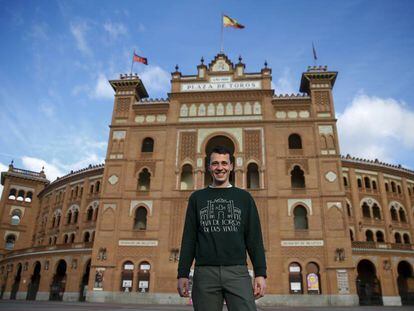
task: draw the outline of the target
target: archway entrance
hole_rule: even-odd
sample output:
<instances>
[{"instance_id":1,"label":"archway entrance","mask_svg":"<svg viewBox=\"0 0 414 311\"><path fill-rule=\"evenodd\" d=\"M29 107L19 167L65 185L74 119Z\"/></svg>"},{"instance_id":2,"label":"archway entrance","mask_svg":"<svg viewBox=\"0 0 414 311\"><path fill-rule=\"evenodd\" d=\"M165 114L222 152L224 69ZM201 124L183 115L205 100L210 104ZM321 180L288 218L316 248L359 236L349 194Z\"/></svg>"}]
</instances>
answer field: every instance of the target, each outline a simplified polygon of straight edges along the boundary
<instances>
[{"instance_id":1,"label":"archway entrance","mask_svg":"<svg viewBox=\"0 0 414 311\"><path fill-rule=\"evenodd\" d=\"M56 269L56 273L54 274L52 283L50 289L50 295L49 300L60 301L62 301L66 283L66 273L67 265L65 261L66 260L60 260L58 264Z\"/></svg>"},{"instance_id":2,"label":"archway entrance","mask_svg":"<svg viewBox=\"0 0 414 311\"><path fill-rule=\"evenodd\" d=\"M10 299L16 299L16 296L19 288L21 277L22 269L22 265L19 263L17 267L17 271L12 288L11 292Z\"/></svg>"},{"instance_id":3,"label":"archway entrance","mask_svg":"<svg viewBox=\"0 0 414 311\"><path fill-rule=\"evenodd\" d=\"M86 296L88 289L88 284L90 269L91 263L91 259L89 259L86 264L84 274L83 274L80 286L80 290L79 301L84 301L86 300Z\"/></svg>"},{"instance_id":4,"label":"archway entrance","mask_svg":"<svg viewBox=\"0 0 414 311\"><path fill-rule=\"evenodd\" d=\"M397 282L402 304L405 305L414 305L414 278L412 268L409 263L405 261L401 261L398 265L398 275Z\"/></svg>"},{"instance_id":5,"label":"archway entrance","mask_svg":"<svg viewBox=\"0 0 414 311\"><path fill-rule=\"evenodd\" d=\"M233 141L227 137L222 135L217 135L219 136L212 137L208 142L206 145L205 152L206 155L205 160L204 186L206 187L212 183L212 178L210 173L208 169L210 157L212 150L217 146L223 146L229 149L231 153L231 161L234 165L234 155L235 147ZM234 168L230 175L230 182L233 186L235 181Z\"/></svg>"},{"instance_id":6,"label":"archway entrance","mask_svg":"<svg viewBox=\"0 0 414 311\"><path fill-rule=\"evenodd\" d=\"M40 276L41 266L40 262L37 261L35 264L33 273L30 279L30 283L28 285L28 289L26 299L29 300L36 300L36 297L39 287L41 275Z\"/></svg>"},{"instance_id":7,"label":"archway entrance","mask_svg":"<svg viewBox=\"0 0 414 311\"><path fill-rule=\"evenodd\" d=\"M359 305L383 305L381 287L379 280L376 275L376 270L374 265L371 261L367 260L361 260L358 265L357 268L358 275L356 281L357 292L359 297Z\"/></svg>"}]
</instances>

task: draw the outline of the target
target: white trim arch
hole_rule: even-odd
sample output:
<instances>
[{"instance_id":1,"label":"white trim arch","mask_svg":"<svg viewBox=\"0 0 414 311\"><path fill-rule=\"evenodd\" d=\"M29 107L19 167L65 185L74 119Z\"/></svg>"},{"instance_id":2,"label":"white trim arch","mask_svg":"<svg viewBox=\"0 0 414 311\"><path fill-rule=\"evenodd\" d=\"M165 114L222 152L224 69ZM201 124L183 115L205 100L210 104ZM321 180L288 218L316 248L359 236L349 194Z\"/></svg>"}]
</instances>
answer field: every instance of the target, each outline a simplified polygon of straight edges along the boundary
<instances>
[{"instance_id":1,"label":"white trim arch","mask_svg":"<svg viewBox=\"0 0 414 311\"><path fill-rule=\"evenodd\" d=\"M133 200L130 204L129 216L133 216L134 214L134 210L139 207L144 207L149 211L148 216L152 216L153 205L153 201L152 200L144 201Z\"/></svg>"},{"instance_id":2,"label":"white trim arch","mask_svg":"<svg viewBox=\"0 0 414 311\"><path fill-rule=\"evenodd\" d=\"M313 214L312 204L312 200L310 199L288 199L288 216L292 216L292 212L294 208L298 205L301 205L306 208L310 216L314 215Z\"/></svg>"}]
</instances>

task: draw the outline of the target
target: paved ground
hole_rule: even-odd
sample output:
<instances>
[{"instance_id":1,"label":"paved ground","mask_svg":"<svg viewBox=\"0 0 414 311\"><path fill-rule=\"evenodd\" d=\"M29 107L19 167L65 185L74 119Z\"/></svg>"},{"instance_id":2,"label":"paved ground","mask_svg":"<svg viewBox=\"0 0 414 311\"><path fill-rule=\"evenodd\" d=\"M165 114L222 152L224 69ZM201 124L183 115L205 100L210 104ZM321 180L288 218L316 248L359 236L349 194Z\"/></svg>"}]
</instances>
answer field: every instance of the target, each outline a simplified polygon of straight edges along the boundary
<instances>
[{"instance_id":1,"label":"paved ground","mask_svg":"<svg viewBox=\"0 0 414 311\"><path fill-rule=\"evenodd\" d=\"M20 301L0 300L0 310L5 311L24 311L31 310L36 311L41 310L60 311L64 310L69 311L92 311L96 310L105 311L131 310L140 311L189 311L193 310L191 306L158 305L117 304L89 303L79 303L40 301ZM392 307L383 307L374 306L370 307L355 307L351 308L341 307L290 307L274 307L258 308L258 311L280 311L284 310L293 311L326 311L330 310L339 311L355 311L359 310L364 311L389 311L387 310L403 311L414 310L414 306ZM222 311L228 311L225 307Z\"/></svg>"}]
</instances>

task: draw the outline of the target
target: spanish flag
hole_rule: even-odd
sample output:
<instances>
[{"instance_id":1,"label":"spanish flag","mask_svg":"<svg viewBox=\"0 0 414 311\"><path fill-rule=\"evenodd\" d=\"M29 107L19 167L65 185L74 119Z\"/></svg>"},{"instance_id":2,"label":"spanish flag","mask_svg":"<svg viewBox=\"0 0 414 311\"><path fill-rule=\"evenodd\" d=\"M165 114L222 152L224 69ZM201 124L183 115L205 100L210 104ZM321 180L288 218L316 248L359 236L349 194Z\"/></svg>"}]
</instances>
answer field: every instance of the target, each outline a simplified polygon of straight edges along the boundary
<instances>
[{"instance_id":1,"label":"spanish flag","mask_svg":"<svg viewBox=\"0 0 414 311\"><path fill-rule=\"evenodd\" d=\"M147 58L137 55L134 51L133 58L133 62L138 62L142 63L146 65L148 65L148 63Z\"/></svg>"},{"instance_id":2,"label":"spanish flag","mask_svg":"<svg viewBox=\"0 0 414 311\"><path fill-rule=\"evenodd\" d=\"M232 27L238 29L242 29L246 27L242 25L237 22L238 21L226 15L223 15L223 26L226 27Z\"/></svg>"}]
</instances>

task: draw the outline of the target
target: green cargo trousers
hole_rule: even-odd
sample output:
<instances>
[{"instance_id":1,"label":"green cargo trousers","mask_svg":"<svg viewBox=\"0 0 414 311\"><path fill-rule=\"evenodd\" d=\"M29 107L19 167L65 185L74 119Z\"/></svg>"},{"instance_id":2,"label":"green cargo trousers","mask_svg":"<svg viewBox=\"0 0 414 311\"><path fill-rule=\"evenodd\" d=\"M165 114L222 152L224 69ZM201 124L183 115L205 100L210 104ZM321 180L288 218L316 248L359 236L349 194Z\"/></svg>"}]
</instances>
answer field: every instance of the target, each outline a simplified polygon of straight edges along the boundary
<instances>
[{"instance_id":1,"label":"green cargo trousers","mask_svg":"<svg viewBox=\"0 0 414 311\"><path fill-rule=\"evenodd\" d=\"M252 280L245 265L235 265L233 266L196 266L194 272L192 294L193 305L195 311L222 311L224 299L225 300L229 311L257 311L253 294Z\"/></svg>"}]
</instances>

